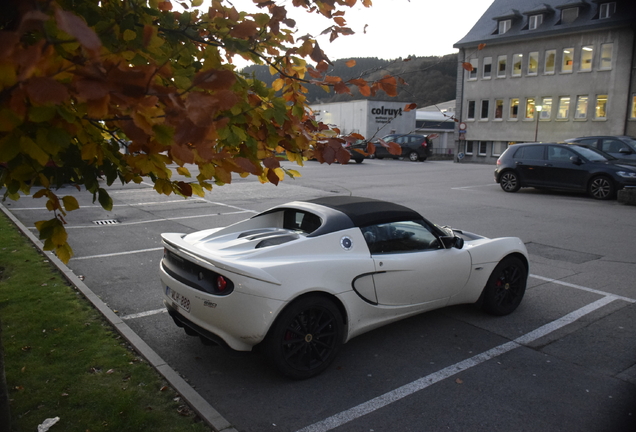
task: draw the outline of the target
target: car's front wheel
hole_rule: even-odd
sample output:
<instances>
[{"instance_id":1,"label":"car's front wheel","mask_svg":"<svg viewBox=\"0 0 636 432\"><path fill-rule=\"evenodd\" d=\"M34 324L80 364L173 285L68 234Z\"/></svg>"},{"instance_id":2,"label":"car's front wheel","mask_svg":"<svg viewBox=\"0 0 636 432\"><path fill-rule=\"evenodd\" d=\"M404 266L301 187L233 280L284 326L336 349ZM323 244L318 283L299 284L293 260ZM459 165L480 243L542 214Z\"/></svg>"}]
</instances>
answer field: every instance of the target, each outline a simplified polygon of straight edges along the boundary
<instances>
[{"instance_id":1,"label":"car's front wheel","mask_svg":"<svg viewBox=\"0 0 636 432\"><path fill-rule=\"evenodd\" d=\"M511 256L500 261L493 271L486 285L482 294L482 306L485 311L491 314L500 316L512 313L519 305L525 293L527 280L527 269L521 259Z\"/></svg>"},{"instance_id":2,"label":"car's front wheel","mask_svg":"<svg viewBox=\"0 0 636 432\"><path fill-rule=\"evenodd\" d=\"M601 200L606 200L610 199L614 196L615 192L615 188L612 180L606 177L602 176L598 176L591 180L588 186L588 194L593 198Z\"/></svg>"},{"instance_id":3,"label":"car's front wheel","mask_svg":"<svg viewBox=\"0 0 636 432\"><path fill-rule=\"evenodd\" d=\"M342 316L336 305L328 299L320 296L311 296L302 298L288 306L279 316L270 330L265 340L264 349L267 356L274 365L283 375L295 379L306 379L321 373L330 365L337 355L342 345L344 328Z\"/></svg>"},{"instance_id":4,"label":"car's front wheel","mask_svg":"<svg viewBox=\"0 0 636 432\"><path fill-rule=\"evenodd\" d=\"M520 189L521 185L519 181L518 175L513 171L505 171L500 178L500 185L502 189L506 192L516 192Z\"/></svg>"}]
</instances>

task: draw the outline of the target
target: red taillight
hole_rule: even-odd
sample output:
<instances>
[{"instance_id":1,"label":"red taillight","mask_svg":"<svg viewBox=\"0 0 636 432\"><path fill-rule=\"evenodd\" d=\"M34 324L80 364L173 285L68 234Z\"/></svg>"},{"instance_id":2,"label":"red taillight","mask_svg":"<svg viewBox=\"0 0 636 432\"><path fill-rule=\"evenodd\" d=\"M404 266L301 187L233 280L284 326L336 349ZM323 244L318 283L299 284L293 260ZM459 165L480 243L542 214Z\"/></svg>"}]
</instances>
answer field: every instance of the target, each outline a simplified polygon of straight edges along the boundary
<instances>
[{"instance_id":1,"label":"red taillight","mask_svg":"<svg viewBox=\"0 0 636 432\"><path fill-rule=\"evenodd\" d=\"M218 276L217 281L217 288L219 291L223 291L226 289L227 285L227 280L222 276Z\"/></svg>"},{"instance_id":2,"label":"red taillight","mask_svg":"<svg viewBox=\"0 0 636 432\"><path fill-rule=\"evenodd\" d=\"M421 145L422 145L422 147L426 148L427 146L427 142L425 141L423 141Z\"/></svg>"}]
</instances>

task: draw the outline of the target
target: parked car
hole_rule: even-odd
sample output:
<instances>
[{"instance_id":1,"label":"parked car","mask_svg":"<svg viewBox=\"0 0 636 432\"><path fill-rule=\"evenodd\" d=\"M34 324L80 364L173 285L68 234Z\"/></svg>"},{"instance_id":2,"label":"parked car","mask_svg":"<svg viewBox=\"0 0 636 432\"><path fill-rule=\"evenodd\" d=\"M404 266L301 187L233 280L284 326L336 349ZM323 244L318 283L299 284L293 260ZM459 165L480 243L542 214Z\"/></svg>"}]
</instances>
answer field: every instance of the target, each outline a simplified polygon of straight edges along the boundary
<instances>
[{"instance_id":1,"label":"parked car","mask_svg":"<svg viewBox=\"0 0 636 432\"><path fill-rule=\"evenodd\" d=\"M338 196L289 203L275 207L249 219L224 228L215 228L189 234L162 233L165 250L160 269L164 304L177 325L184 328L187 334L201 337L204 343L214 342L238 351L249 351L258 345L282 374L295 379L309 378L323 371L335 358L342 344L369 330L422 312L455 304L478 302L487 313L506 316L518 307L525 292L528 273L528 256L523 241L513 237L491 239L433 224L411 209L397 204L359 197Z\"/></svg>"},{"instance_id":2,"label":"parked car","mask_svg":"<svg viewBox=\"0 0 636 432\"><path fill-rule=\"evenodd\" d=\"M573 142L587 145L603 151L619 159L623 159L631 161L636 161L636 138L628 136L589 136L564 140L567 142Z\"/></svg>"},{"instance_id":3,"label":"parked car","mask_svg":"<svg viewBox=\"0 0 636 432\"><path fill-rule=\"evenodd\" d=\"M529 143L510 146L498 159L495 174L495 180L505 192L516 192L522 187L530 187L579 191L586 191L592 198L604 200L614 198L617 190L627 187L636 187L636 166L622 163L614 157L595 148L577 143Z\"/></svg>"},{"instance_id":4,"label":"parked car","mask_svg":"<svg viewBox=\"0 0 636 432\"><path fill-rule=\"evenodd\" d=\"M355 148L359 148L361 147L356 147L356 144L351 144L347 142L347 143L343 144L343 146L351 155L351 160L353 160L357 163L360 164L364 162L365 156L361 153L355 150ZM364 148L363 151L367 151Z\"/></svg>"},{"instance_id":5,"label":"parked car","mask_svg":"<svg viewBox=\"0 0 636 432\"><path fill-rule=\"evenodd\" d=\"M396 159L400 157L407 158L412 161L424 161L432 154L432 142L426 135L408 134L391 134L382 138L383 141L387 142L394 142L400 145L402 152L400 155L394 155L389 153L388 149L378 142L374 142L375 148L375 156L377 159L390 158Z\"/></svg>"}]
</instances>

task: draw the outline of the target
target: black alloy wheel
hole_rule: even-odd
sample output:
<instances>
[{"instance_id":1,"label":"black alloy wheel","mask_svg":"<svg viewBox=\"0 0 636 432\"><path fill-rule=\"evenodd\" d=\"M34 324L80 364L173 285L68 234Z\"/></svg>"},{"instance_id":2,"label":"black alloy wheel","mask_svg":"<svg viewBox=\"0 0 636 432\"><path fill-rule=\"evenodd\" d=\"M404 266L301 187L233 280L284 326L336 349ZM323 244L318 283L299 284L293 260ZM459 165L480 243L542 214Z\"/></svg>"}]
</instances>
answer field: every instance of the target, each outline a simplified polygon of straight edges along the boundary
<instances>
[{"instance_id":1,"label":"black alloy wheel","mask_svg":"<svg viewBox=\"0 0 636 432\"><path fill-rule=\"evenodd\" d=\"M591 180L588 186L588 193L592 198L600 200L609 200L614 196L615 192L615 188L612 180L603 176L599 176L592 179Z\"/></svg>"},{"instance_id":2,"label":"black alloy wheel","mask_svg":"<svg viewBox=\"0 0 636 432\"><path fill-rule=\"evenodd\" d=\"M482 294L482 306L485 311L491 314L501 316L510 314L518 307L522 300L526 289L527 277L527 270L522 260L516 257L506 257L496 266L487 283Z\"/></svg>"},{"instance_id":3,"label":"black alloy wheel","mask_svg":"<svg viewBox=\"0 0 636 432\"><path fill-rule=\"evenodd\" d=\"M269 332L264 344L266 354L277 369L284 375L293 379L307 379L320 373L326 369L336 357L341 347L343 339L343 321L341 313L333 302L321 296L311 296L303 298L293 303L282 312Z\"/></svg>"},{"instance_id":4,"label":"black alloy wheel","mask_svg":"<svg viewBox=\"0 0 636 432\"><path fill-rule=\"evenodd\" d=\"M500 178L500 185L502 189L506 192L517 192L521 187L518 176L514 171L505 171Z\"/></svg>"}]
</instances>

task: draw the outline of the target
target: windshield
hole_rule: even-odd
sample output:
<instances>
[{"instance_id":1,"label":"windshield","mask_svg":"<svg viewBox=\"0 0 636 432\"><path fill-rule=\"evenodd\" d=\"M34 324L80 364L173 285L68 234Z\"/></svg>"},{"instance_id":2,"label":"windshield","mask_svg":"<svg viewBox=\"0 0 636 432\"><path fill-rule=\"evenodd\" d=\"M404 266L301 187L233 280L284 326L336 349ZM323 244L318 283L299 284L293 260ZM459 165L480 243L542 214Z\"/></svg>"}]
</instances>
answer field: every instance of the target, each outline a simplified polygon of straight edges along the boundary
<instances>
[{"instance_id":1,"label":"windshield","mask_svg":"<svg viewBox=\"0 0 636 432\"><path fill-rule=\"evenodd\" d=\"M636 139L629 137L625 137L624 136L623 141L632 146L632 148L636 149Z\"/></svg>"},{"instance_id":2,"label":"windshield","mask_svg":"<svg viewBox=\"0 0 636 432\"><path fill-rule=\"evenodd\" d=\"M598 162L602 162L617 159L612 156L604 152L594 148L583 145L573 145L575 151L581 156L590 161Z\"/></svg>"}]
</instances>

